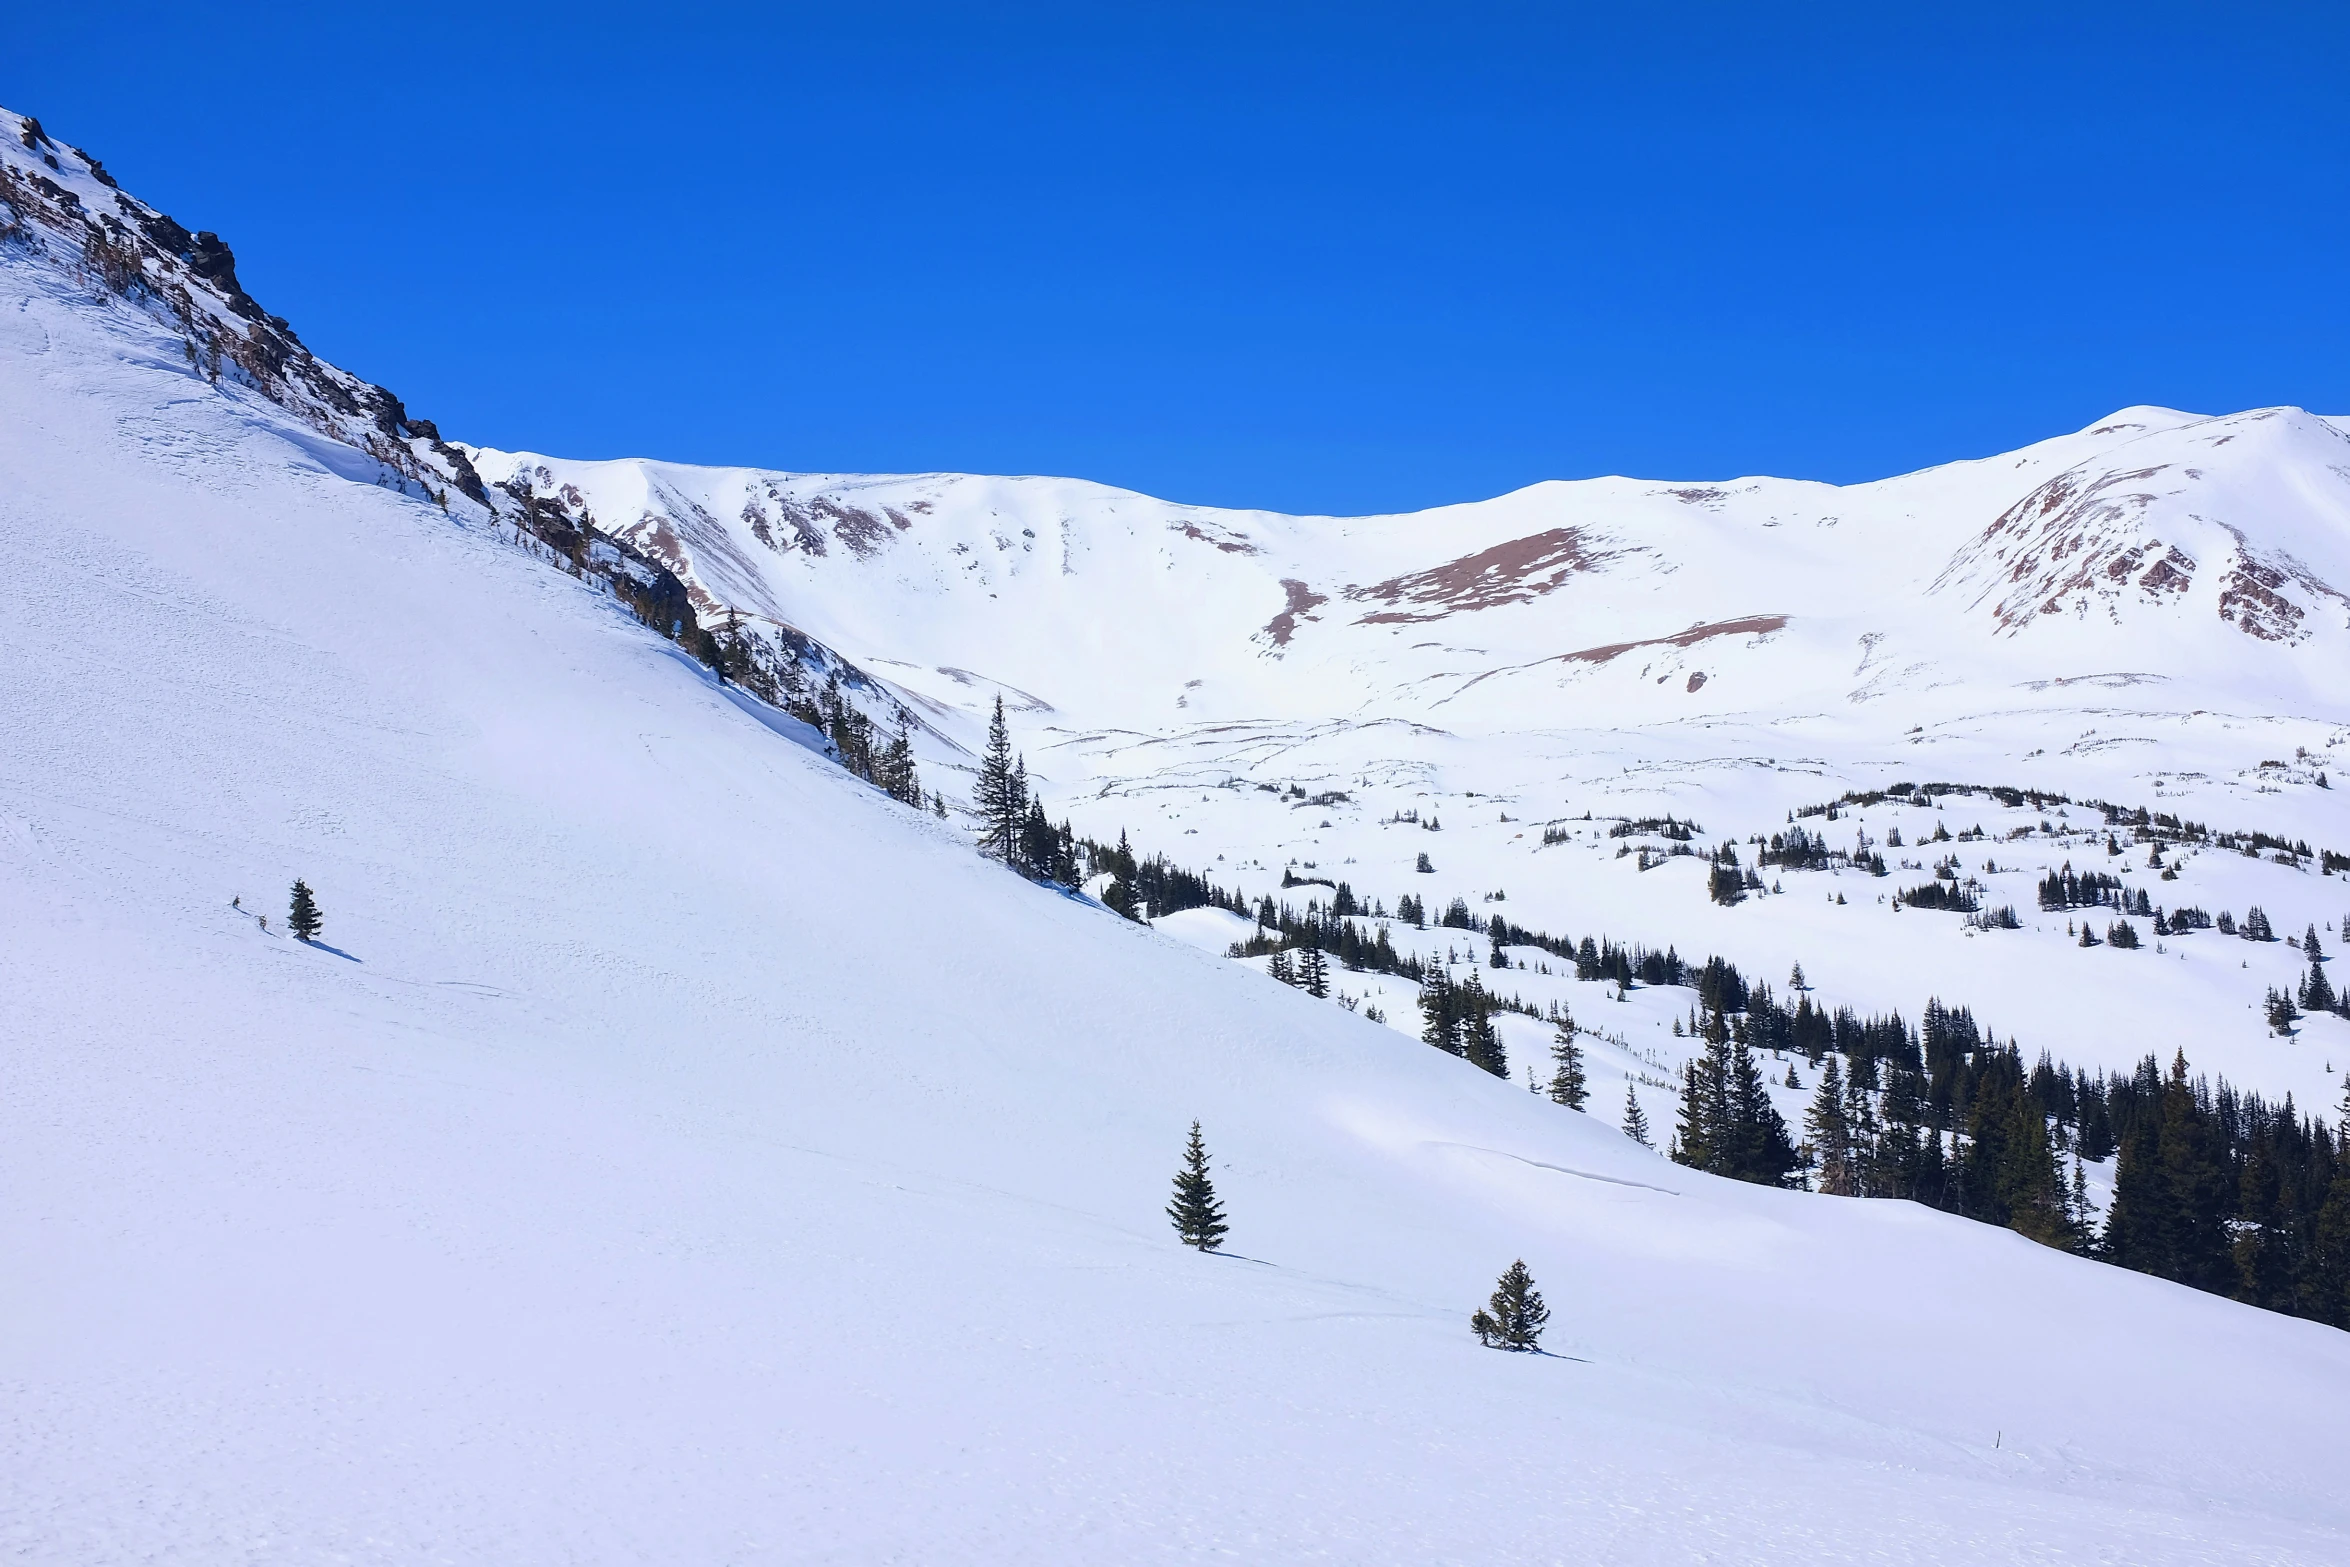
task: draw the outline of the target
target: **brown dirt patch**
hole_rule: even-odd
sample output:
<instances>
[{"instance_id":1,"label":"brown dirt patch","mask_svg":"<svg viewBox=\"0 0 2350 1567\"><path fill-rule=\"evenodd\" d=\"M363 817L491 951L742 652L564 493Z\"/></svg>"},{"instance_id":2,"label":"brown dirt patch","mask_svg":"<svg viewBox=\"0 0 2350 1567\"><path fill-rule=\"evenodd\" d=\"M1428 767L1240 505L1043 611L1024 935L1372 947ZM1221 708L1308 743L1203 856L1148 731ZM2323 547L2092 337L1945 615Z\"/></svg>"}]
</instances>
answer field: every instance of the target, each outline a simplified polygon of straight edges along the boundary
<instances>
[{"instance_id":1,"label":"brown dirt patch","mask_svg":"<svg viewBox=\"0 0 2350 1567\"><path fill-rule=\"evenodd\" d=\"M1328 601L1327 596L1313 592L1305 582L1295 579L1283 579L1281 584L1287 597L1286 607L1269 621L1264 629L1275 647L1286 647L1294 634L1299 617L1313 618L1308 612Z\"/></svg>"},{"instance_id":2,"label":"brown dirt patch","mask_svg":"<svg viewBox=\"0 0 2350 1567\"><path fill-rule=\"evenodd\" d=\"M1519 538L1421 572L1399 576L1366 588L1347 588L1348 599L1380 601L1396 607L1361 616L1358 624L1415 623L1529 600L1555 590L1574 574L1593 569L1613 556L1590 545L1581 529L1567 527Z\"/></svg>"}]
</instances>

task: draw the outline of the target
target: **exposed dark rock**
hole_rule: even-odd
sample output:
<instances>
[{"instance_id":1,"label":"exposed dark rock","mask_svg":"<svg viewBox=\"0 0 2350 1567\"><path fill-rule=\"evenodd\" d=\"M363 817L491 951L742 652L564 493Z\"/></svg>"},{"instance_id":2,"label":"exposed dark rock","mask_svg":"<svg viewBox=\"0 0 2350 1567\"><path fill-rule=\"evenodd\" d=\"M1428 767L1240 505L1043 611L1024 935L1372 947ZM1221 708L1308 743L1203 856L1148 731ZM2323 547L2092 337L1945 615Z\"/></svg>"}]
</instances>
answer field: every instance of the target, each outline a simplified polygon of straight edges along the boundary
<instances>
[{"instance_id":1,"label":"exposed dark rock","mask_svg":"<svg viewBox=\"0 0 2350 1567\"><path fill-rule=\"evenodd\" d=\"M169 254L182 260L187 260L193 252L194 238L189 231L167 215L150 212L135 212L134 217L150 241Z\"/></svg>"},{"instance_id":2,"label":"exposed dark rock","mask_svg":"<svg viewBox=\"0 0 2350 1567\"><path fill-rule=\"evenodd\" d=\"M186 254L190 270L198 277L213 284L225 293L242 295L243 291L235 275L235 262L232 250L212 231L199 231L195 235L191 246Z\"/></svg>"}]
</instances>

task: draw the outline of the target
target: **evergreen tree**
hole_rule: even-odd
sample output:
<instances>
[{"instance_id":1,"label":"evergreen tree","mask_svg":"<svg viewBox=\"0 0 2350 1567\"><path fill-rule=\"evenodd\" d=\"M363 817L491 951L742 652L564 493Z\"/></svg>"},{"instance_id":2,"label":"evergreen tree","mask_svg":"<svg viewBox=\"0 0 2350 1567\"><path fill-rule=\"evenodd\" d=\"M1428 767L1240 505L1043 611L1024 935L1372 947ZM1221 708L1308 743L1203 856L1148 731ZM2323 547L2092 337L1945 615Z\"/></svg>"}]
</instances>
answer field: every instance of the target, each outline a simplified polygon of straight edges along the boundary
<instances>
[{"instance_id":1,"label":"evergreen tree","mask_svg":"<svg viewBox=\"0 0 2350 1567\"><path fill-rule=\"evenodd\" d=\"M2168 1197L2169 1250L2176 1271L2168 1276L2203 1290L2225 1290L2232 1274L2224 1224L2229 1206L2226 1173L2211 1140L2208 1118L2187 1078L2187 1063L2180 1049L2164 1086L2157 1149Z\"/></svg>"},{"instance_id":2,"label":"evergreen tree","mask_svg":"<svg viewBox=\"0 0 2350 1567\"><path fill-rule=\"evenodd\" d=\"M1710 1120L1706 1107L1710 1094L1704 1057L1699 1056L1685 1063L1676 1131L1667 1156L1676 1162L1697 1169L1711 1169L1716 1155L1712 1145Z\"/></svg>"},{"instance_id":3,"label":"evergreen tree","mask_svg":"<svg viewBox=\"0 0 2350 1567\"><path fill-rule=\"evenodd\" d=\"M2046 1121L2036 1101L2019 1093L2011 1098L2011 1126L1998 1179L2009 1226L2029 1238L2059 1249L2072 1250L2078 1241L2061 1175L2048 1135Z\"/></svg>"},{"instance_id":4,"label":"evergreen tree","mask_svg":"<svg viewBox=\"0 0 2350 1567\"><path fill-rule=\"evenodd\" d=\"M924 801L916 770L907 723L902 715L877 766L877 781L892 798L920 809Z\"/></svg>"},{"instance_id":5,"label":"evergreen tree","mask_svg":"<svg viewBox=\"0 0 2350 1567\"><path fill-rule=\"evenodd\" d=\"M1183 1243L1204 1251L1218 1250L1229 1228L1208 1173L1208 1159L1199 1122L1193 1121L1183 1165L1174 1179L1174 1199L1167 1211Z\"/></svg>"},{"instance_id":6,"label":"evergreen tree","mask_svg":"<svg viewBox=\"0 0 2350 1567\"><path fill-rule=\"evenodd\" d=\"M2334 1010L2336 1003L2335 992L2322 966L2314 959L2310 965L2308 977L2301 988L2300 1006L2308 1012L2325 1012Z\"/></svg>"},{"instance_id":7,"label":"evergreen tree","mask_svg":"<svg viewBox=\"0 0 2350 1567\"><path fill-rule=\"evenodd\" d=\"M1783 1184L1798 1162L1787 1125L1769 1099L1759 1069L1743 1036L1734 1041L1730 1065L1731 1113L1737 1152L1734 1166L1720 1173L1762 1184Z\"/></svg>"},{"instance_id":8,"label":"evergreen tree","mask_svg":"<svg viewBox=\"0 0 2350 1567\"><path fill-rule=\"evenodd\" d=\"M2092 1251L2095 1215L2087 1189L2084 1166L2077 1153L2072 1163L2068 1209L2077 1251L2088 1254Z\"/></svg>"},{"instance_id":9,"label":"evergreen tree","mask_svg":"<svg viewBox=\"0 0 2350 1567\"><path fill-rule=\"evenodd\" d=\"M1462 1054L1454 992L1445 970L1431 963L1423 979L1418 1003L1423 1017L1423 1042L1457 1056Z\"/></svg>"},{"instance_id":10,"label":"evergreen tree","mask_svg":"<svg viewBox=\"0 0 2350 1567\"><path fill-rule=\"evenodd\" d=\"M1002 840L1007 846L1006 862L1018 868L1023 868L1021 852L1023 827L1031 807L1030 789L1023 755L1016 755L1006 789L1005 809L1006 820L1001 832Z\"/></svg>"},{"instance_id":11,"label":"evergreen tree","mask_svg":"<svg viewBox=\"0 0 2350 1567\"><path fill-rule=\"evenodd\" d=\"M2276 1034L2289 1036L2292 1032L2292 1026L2301 1016L2292 995L2272 986L2267 992L2264 1009L2268 1024Z\"/></svg>"},{"instance_id":12,"label":"evergreen tree","mask_svg":"<svg viewBox=\"0 0 2350 1567\"><path fill-rule=\"evenodd\" d=\"M974 789L973 802L978 817L982 851L1008 864L1016 864L1018 849L1018 827L1026 808L1024 774L1015 786L1014 760L1000 692L996 699Z\"/></svg>"},{"instance_id":13,"label":"evergreen tree","mask_svg":"<svg viewBox=\"0 0 2350 1567\"><path fill-rule=\"evenodd\" d=\"M2125 1126L2118 1140L2114 1195L2107 1214L2102 1249L2106 1258L2118 1265L2162 1277L2172 1277L2174 1265L2168 1251L2162 1216L2165 1200L2156 1148L2157 1126L2151 1116L2141 1114Z\"/></svg>"},{"instance_id":14,"label":"evergreen tree","mask_svg":"<svg viewBox=\"0 0 2350 1567\"><path fill-rule=\"evenodd\" d=\"M1459 1036L1463 1054L1475 1064L1499 1077L1508 1078L1506 1052L1493 1021L1493 1000L1483 986L1476 969L1472 967L1466 981L1458 990L1461 1017Z\"/></svg>"},{"instance_id":15,"label":"evergreen tree","mask_svg":"<svg viewBox=\"0 0 2350 1567\"><path fill-rule=\"evenodd\" d=\"M1843 1079L1837 1056L1827 1055L1804 1121L1818 1175L1816 1188L1822 1193L1844 1196L1855 1195L1851 1141L1843 1103Z\"/></svg>"},{"instance_id":16,"label":"evergreen tree","mask_svg":"<svg viewBox=\"0 0 2350 1567\"><path fill-rule=\"evenodd\" d=\"M1517 1261L1502 1275L1486 1307L1472 1314L1471 1327L1485 1346L1524 1352L1536 1350L1550 1313L1522 1260Z\"/></svg>"},{"instance_id":17,"label":"evergreen tree","mask_svg":"<svg viewBox=\"0 0 2350 1567\"><path fill-rule=\"evenodd\" d=\"M1644 1147L1652 1146L1649 1124L1632 1085L1627 1081L1627 1097L1622 1129L1627 1136Z\"/></svg>"},{"instance_id":18,"label":"evergreen tree","mask_svg":"<svg viewBox=\"0 0 2350 1567\"><path fill-rule=\"evenodd\" d=\"M1274 951L1268 962L1268 975L1285 985L1295 986L1297 982L1297 976L1293 961L1287 948L1281 948Z\"/></svg>"},{"instance_id":19,"label":"evergreen tree","mask_svg":"<svg viewBox=\"0 0 2350 1567\"><path fill-rule=\"evenodd\" d=\"M1890 1069L1882 1099L1881 1118L1874 1129L1874 1151L1867 1177L1869 1191L1875 1196L1912 1198L1938 1204L1942 1193L1926 1185L1923 1140L1927 1110L1921 1093L1920 1072L1905 1062Z\"/></svg>"},{"instance_id":20,"label":"evergreen tree","mask_svg":"<svg viewBox=\"0 0 2350 1567\"><path fill-rule=\"evenodd\" d=\"M2338 1327L2350 1328L2350 1078L2346 1080L2343 1112L2333 1174L2313 1226L2312 1244L2295 1307L2302 1314Z\"/></svg>"},{"instance_id":21,"label":"evergreen tree","mask_svg":"<svg viewBox=\"0 0 2350 1567\"><path fill-rule=\"evenodd\" d=\"M323 928L323 919L312 892L303 880L297 879L292 887L288 926L297 939L307 943L313 940Z\"/></svg>"},{"instance_id":22,"label":"evergreen tree","mask_svg":"<svg viewBox=\"0 0 2350 1567\"><path fill-rule=\"evenodd\" d=\"M2235 1299L2263 1307L2291 1306L2294 1238L2291 1210L2280 1202L2284 1195L2272 1137L2265 1125L2255 1134L2240 1176L2230 1251L2235 1270Z\"/></svg>"},{"instance_id":23,"label":"evergreen tree","mask_svg":"<svg viewBox=\"0 0 2350 1567\"><path fill-rule=\"evenodd\" d=\"M1582 1051L1575 1041L1575 1028L1571 1015L1562 1012L1557 1023L1552 1048L1554 1070L1549 1087L1550 1096L1556 1103L1579 1111L1584 1109L1587 1098L1586 1072Z\"/></svg>"},{"instance_id":24,"label":"evergreen tree","mask_svg":"<svg viewBox=\"0 0 2350 1567\"><path fill-rule=\"evenodd\" d=\"M1881 1176L1877 1121L1873 1097L1860 1071L1847 1076L1845 1087L1844 1117L1847 1130L1852 1196L1882 1196L1888 1194Z\"/></svg>"},{"instance_id":25,"label":"evergreen tree","mask_svg":"<svg viewBox=\"0 0 2350 1567\"><path fill-rule=\"evenodd\" d=\"M1060 844L1059 835L1049 822L1039 801L1030 797L1022 819L1018 842L1018 868L1032 877L1051 880ZM1025 793L1025 777L1021 781Z\"/></svg>"},{"instance_id":26,"label":"evergreen tree","mask_svg":"<svg viewBox=\"0 0 2350 1567\"><path fill-rule=\"evenodd\" d=\"M1327 999L1330 991L1326 956L1320 947L1309 942L1303 953L1298 980L1299 987L1317 999Z\"/></svg>"}]
</instances>

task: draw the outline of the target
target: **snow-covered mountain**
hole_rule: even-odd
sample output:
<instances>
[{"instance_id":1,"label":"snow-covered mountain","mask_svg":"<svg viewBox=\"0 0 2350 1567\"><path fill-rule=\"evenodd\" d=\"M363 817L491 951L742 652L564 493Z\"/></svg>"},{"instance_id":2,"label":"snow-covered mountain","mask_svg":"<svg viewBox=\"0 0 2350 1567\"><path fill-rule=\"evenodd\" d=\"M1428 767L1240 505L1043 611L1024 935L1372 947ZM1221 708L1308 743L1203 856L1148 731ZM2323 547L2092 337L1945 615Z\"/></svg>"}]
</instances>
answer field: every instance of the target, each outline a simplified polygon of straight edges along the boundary
<instances>
[{"instance_id":1,"label":"snow-covered mountain","mask_svg":"<svg viewBox=\"0 0 2350 1567\"><path fill-rule=\"evenodd\" d=\"M2350 852L2332 787L2350 724L2350 441L2342 423L2287 408L2208 418L2143 407L2019 452L1847 488L1792 481L1550 483L1490 501L1406 516L1338 520L1198 509L1068 479L803 475L463 449L485 479L622 538L678 576L703 612L803 632L869 673L923 720L933 780L964 768L999 694L1042 794L1083 831L1132 840L1261 898L1302 874L1383 898L1506 900L1508 917L1534 927L1732 954L1775 976L1799 960L1852 1003L1912 1013L1932 993L1986 1007L2026 985L2037 1027L2015 1030L2024 1048L2119 1071L2166 1037L2236 1083L2330 1107L2350 1059L2350 1024L2317 1017L2288 1045L2260 1017L2263 995L2303 977L2297 948L2204 943L2084 961L2063 915L1998 937L1901 911L1889 896L1930 869L1866 889L1866 909L1786 895L1724 910L1707 903L1702 863L1617 862L1623 843L1594 828L1560 842L1561 822L1677 815L1732 841L1781 830L1798 810L1904 782L2004 786L2163 812L2216 829ZM1986 902L2032 910L2038 878L2075 859L2109 869L2105 817L2091 807L2000 806L1979 794L1937 809L1925 795L1859 811L1837 842L1967 829L2030 842L1965 865ZM2337 930L2350 896L2324 863L2209 856L2171 864L2162 904L2268 912L2281 930ZM1400 1027L1418 1028L1407 990L1365 986Z\"/></svg>"},{"instance_id":2,"label":"snow-covered mountain","mask_svg":"<svg viewBox=\"0 0 2350 1567\"><path fill-rule=\"evenodd\" d=\"M27 1561L458 1561L2341 1561L2350 1529L2333 1466L2350 1339L1918 1207L1761 1188L1684 1170L1612 1129L1226 959L1218 910L1185 910L1154 933L978 859L962 824L891 803L831 765L811 731L710 675L642 612L670 591L703 622L755 616L926 714L925 770L951 781L998 690L1052 802L1257 895L1296 869L1551 925L1720 951L1772 978L1799 957L1825 992L1868 1007L1963 995L2025 1041L2090 1065L2184 1044L2200 1065L2325 1106L2350 1033L2331 1016L2277 1041L2242 1010L2287 949L2199 936L2133 953L1871 901L1927 873L1784 872L1785 893L1711 903L1698 857L1618 857L1608 817L1672 808L1722 838L1897 776L2061 788L2072 805L1914 792L1848 805L1825 831L1968 829L1968 871L2002 902L2060 856L2107 865L2093 794L2343 847L2317 780L2341 731L2343 530L2326 420L2160 415L1881 485L1554 486L1421 517L1341 521L1203 512L1063 480L817 478L526 458L457 445L238 303L225 248L119 196L86 157L0 113L0 530L0 1041L0 1538ZM1510 982L1592 1016L1596 1098L1673 1073L1681 987L1609 988L1524 968ZM2313 859L2180 846L2164 896L2339 927L2344 884ZM1233 1217L1232 1256L1177 1248L1159 1210L1195 1117ZM1543 1358L1480 1350L1465 1316L1522 1255L1558 1313ZM287 940L277 914L296 875L327 907L320 944Z\"/></svg>"},{"instance_id":3,"label":"snow-covered mountain","mask_svg":"<svg viewBox=\"0 0 2350 1567\"><path fill-rule=\"evenodd\" d=\"M660 558L709 605L804 626L935 702L964 706L998 683L1076 722L1181 729L1262 717L1397 718L1489 729L1853 715L1864 732L1977 710L1989 700L2045 710L2077 708L2079 682L2157 686L2162 708L2242 707L2331 722L2344 716L2337 674L2349 660L2350 430L2289 408L2211 419L2137 408L2021 452L1847 488L1779 480L1667 485L1616 479L1540 485L1491 501L1396 517L1326 519L1208 510L1064 480L800 475L466 450L492 483L521 479Z\"/></svg>"}]
</instances>

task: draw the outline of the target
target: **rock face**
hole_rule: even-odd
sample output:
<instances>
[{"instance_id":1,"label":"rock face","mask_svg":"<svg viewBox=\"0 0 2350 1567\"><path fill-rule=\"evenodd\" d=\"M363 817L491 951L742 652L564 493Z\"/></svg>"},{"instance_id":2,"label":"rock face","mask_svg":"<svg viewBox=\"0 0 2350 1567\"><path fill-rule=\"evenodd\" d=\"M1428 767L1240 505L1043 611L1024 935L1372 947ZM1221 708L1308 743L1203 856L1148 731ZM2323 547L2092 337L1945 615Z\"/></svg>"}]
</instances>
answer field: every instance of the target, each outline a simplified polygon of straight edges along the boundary
<instances>
[{"instance_id":1,"label":"rock face","mask_svg":"<svg viewBox=\"0 0 2350 1567\"><path fill-rule=\"evenodd\" d=\"M166 319L182 334L189 360L210 379L227 374L295 414L325 435L361 450L406 481L437 495L453 491L486 506L484 487L461 452L443 442L429 421L410 421L398 397L311 354L285 319L268 314L239 283L233 249L214 232L191 230L121 189L95 158L50 138L37 121L0 110L0 123L21 153L0 140L0 198L17 241L134 306Z\"/></svg>"},{"instance_id":2,"label":"rock face","mask_svg":"<svg viewBox=\"0 0 2350 1567\"><path fill-rule=\"evenodd\" d=\"M2065 470L2021 498L1959 552L1935 586L1971 593L2004 632L2017 635L2042 617L2098 618L2117 626L2175 609L2189 619L2210 617L2255 640L2290 644L2307 640L2350 604L2339 587L2344 519L2350 518L2350 436L2334 423L2294 409L2266 409L2131 438L2121 450ZM2330 578L2308 562L2325 562Z\"/></svg>"}]
</instances>

